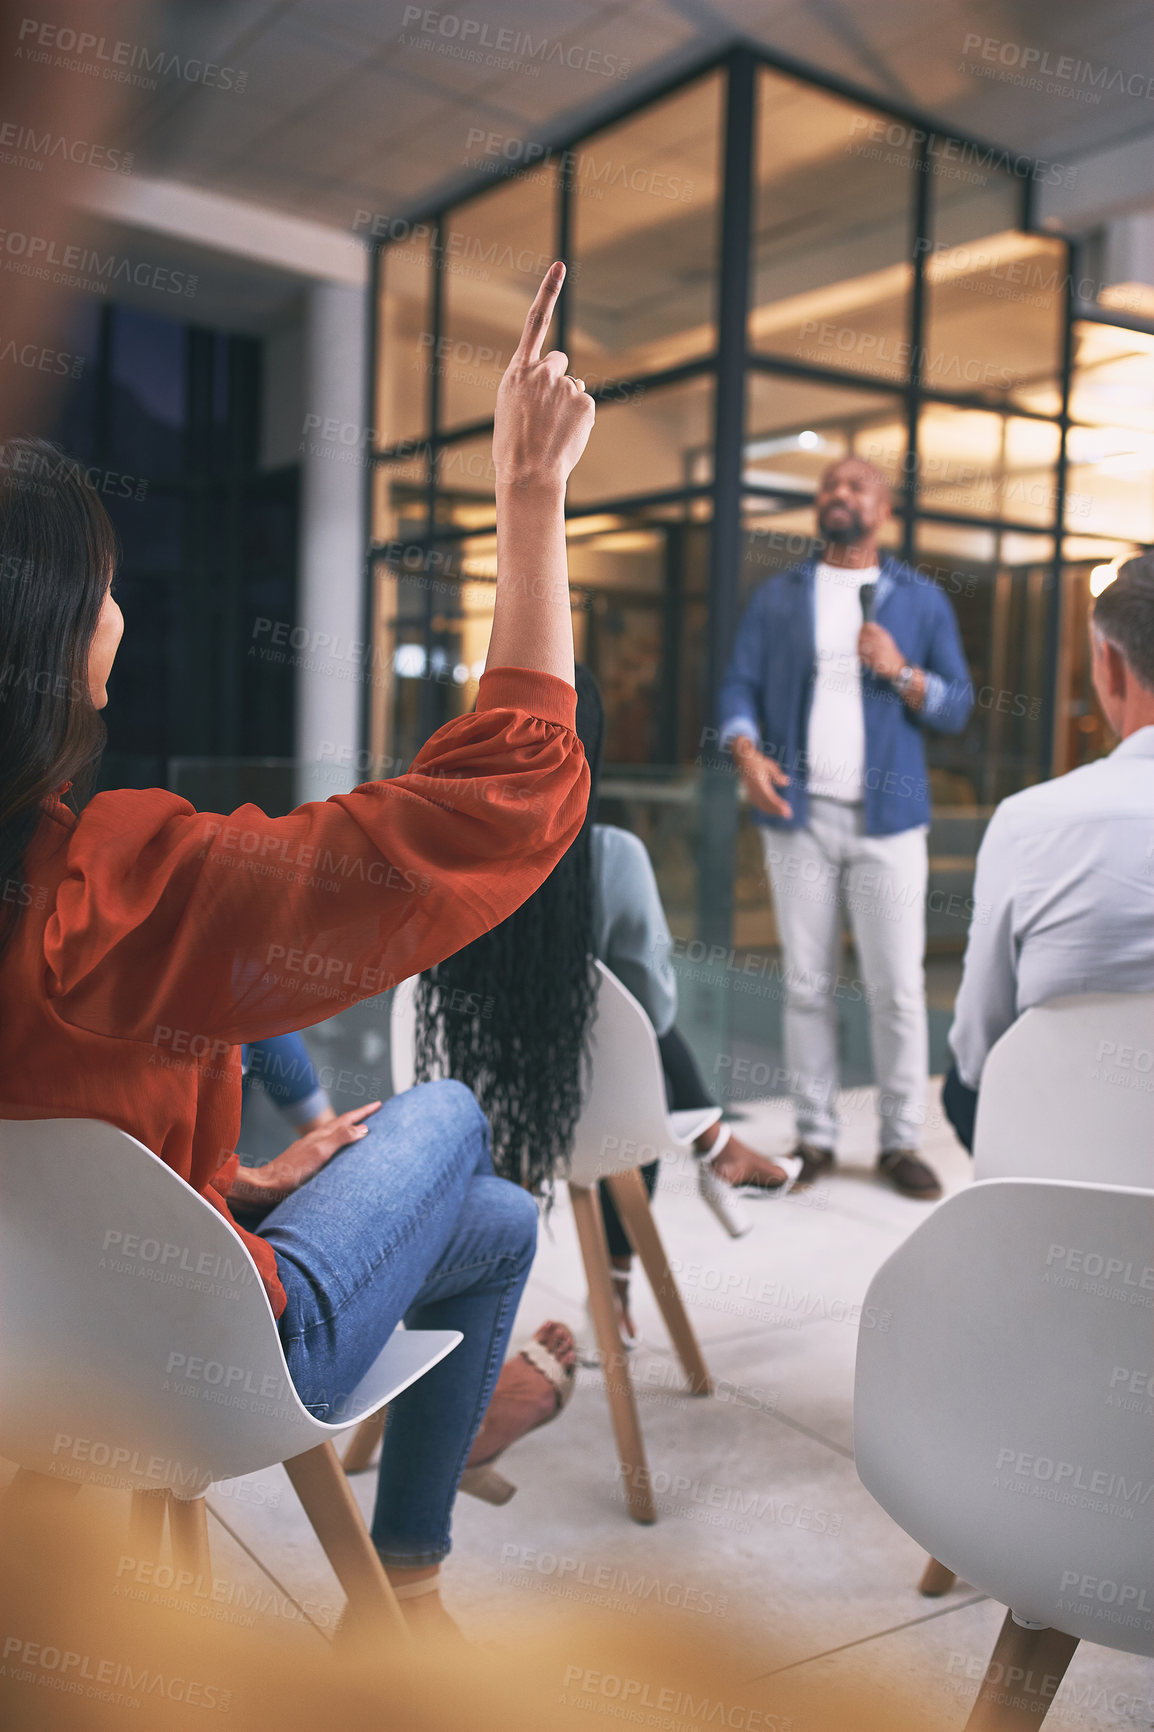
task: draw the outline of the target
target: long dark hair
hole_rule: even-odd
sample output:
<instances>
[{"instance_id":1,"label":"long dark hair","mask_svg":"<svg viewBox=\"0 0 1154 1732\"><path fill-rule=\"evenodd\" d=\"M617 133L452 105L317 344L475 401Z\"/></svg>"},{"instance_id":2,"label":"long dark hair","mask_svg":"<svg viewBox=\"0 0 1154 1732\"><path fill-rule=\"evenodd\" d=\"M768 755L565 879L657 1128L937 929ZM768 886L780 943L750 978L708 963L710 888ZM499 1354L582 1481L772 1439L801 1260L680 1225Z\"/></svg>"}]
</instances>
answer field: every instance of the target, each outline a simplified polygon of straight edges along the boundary
<instances>
[{"instance_id":1,"label":"long dark hair","mask_svg":"<svg viewBox=\"0 0 1154 1732\"><path fill-rule=\"evenodd\" d=\"M5 892L0 902L0 951L11 938L22 907L29 901L23 881L24 857L40 820L42 800L71 782L74 803L81 802L91 787L106 737L104 723L90 701L88 655L117 557L116 537L107 514L79 464L45 440L15 437L0 446L0 876Z\"/></svg>"},{"instance_id":2,"label":"long dark hair","mask_svg":"<svg viewBox=\"0 0 1154 1732\"><path fill-rule=\"evenodd\" d=\"M596 999L596 977L593 967L593 894L591 834L604 732L604 708L594 677L579 663L574 676L578 695L576 730L584 746L591 777L589 805L582 829L542 886L512 916L422 977L417 990L416 1076L420 1082L441 1074L469 1084L490 1121L495 1170L536 1193L550 1194L554 1177L569 1161L587 1068L589 1036Z\"/></svg>"}]
</instances>

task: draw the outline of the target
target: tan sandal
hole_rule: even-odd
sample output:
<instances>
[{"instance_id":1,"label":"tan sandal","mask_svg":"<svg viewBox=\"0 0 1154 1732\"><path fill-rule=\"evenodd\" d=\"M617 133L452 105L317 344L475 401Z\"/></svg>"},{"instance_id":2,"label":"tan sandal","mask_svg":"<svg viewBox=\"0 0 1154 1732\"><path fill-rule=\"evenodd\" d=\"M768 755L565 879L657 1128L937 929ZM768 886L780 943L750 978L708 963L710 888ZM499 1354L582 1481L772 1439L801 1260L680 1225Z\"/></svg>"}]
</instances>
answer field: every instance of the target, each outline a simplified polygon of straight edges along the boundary
<instances>
[{"instance_id":1,"label":"tan sandal","mask_svg":"<svg viewBox=\"0 0 1154 1732\"><path fill-rule=\"evenodd\" d=\"M520 1355L546 1377L552 1386L556 1397L553 1411L530 1426L523 1436L551 1422L564 1410L572 1396L576 1383L576 1344L568 1331L570 1347L574 1350L574 1363L566 1368L540 1341L533 1338L520 1351ZM509 1501L515 1493L516 1486L495 1469L495 1463L520 1437L507 1444L486 1462L464 1469L460 1482L460 1490L491 1504L501 1505Z\"/></svg>"}]
</instances>

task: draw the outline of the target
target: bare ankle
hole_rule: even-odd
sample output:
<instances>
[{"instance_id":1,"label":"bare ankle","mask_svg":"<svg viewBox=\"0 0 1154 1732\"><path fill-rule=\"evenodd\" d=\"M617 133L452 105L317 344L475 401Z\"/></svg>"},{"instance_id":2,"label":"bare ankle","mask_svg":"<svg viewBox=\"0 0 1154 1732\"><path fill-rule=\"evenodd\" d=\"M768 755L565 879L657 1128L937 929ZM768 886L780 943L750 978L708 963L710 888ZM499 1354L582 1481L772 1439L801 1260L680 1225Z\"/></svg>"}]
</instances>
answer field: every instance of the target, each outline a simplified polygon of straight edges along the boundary
<instances>
[{"instance_id":1,"label":"bare ankle","mask_svg":"<svg viewBox=\"0 0 1154 1732\"><path fill-rule=\"evenodd\" d=\"M404 1566L385 1564L385 1569L391 1583L396 1587L412 1585L440 1575L440 1563L422 1565Z\"/></svg>"}]
</instances>

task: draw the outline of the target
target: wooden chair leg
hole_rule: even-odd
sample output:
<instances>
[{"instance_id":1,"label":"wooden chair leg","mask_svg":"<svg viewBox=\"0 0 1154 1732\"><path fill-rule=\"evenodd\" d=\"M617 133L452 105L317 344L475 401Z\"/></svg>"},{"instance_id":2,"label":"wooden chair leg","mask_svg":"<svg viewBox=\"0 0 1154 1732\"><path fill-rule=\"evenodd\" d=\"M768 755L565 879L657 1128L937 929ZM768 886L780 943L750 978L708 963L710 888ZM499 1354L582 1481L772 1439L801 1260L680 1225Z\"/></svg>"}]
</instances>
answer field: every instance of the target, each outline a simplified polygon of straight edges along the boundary
<instances>
[{"instance_id":1,"label":"wooden chair leg","mask_svg":"<svg viewBox=\"0 0 1154 1732\"><path fill-rule=\"evenodd\" d=\"M341 1464L331 1443L326 1443L284 1462L284 1467L349 1602L345 1628L350 1632L365 1633L383 1626L396 1635L407 1639L409 1634L401 1609L366 1527Z\"/></svg>"},{"instance_id":2,"label":"wooden chair leg","mask_svg":"<svg viewBox=\"0 0 1154 1732\"><path fill-rule=\"evenodd\" d=\"M18 1559L31 1565L44 1554L46 1545L58 1534L67 1545L67 1537L75 1531L75 1517L71 1507L81 1488L80 1482L41 1473L35 1470L19 1468L0 1499L0 1545L10 1575L14 1575Z\"/></svg>"},{"instance_id":3,"label":"wooden chair leg","mask_svg":"<svg viewBox=\"0 0 1154 1732\"><path fill-rule=\"evenodd\" d=\"M22 1616L32 1606L49 1610L58 1591L58 1577L74 1565L78 1513L73 1503L81 1489L81 1483L22 1468L16 1472L0 1500L0 1557L3 1561L2 1580L4 1611ZM17 1715L9 1716L15 1726Z\"/></svg>"},{"instance_id":4,"label":"wooden chair leg","mask_svg":"<svg viewBox=\"0 0 1154 1732\"><path fill-rule=\"evenodd\" d=\"M203 1497L185 1500L170 1495L166 1498L174 1566L179 1570L191 1571L196 1577L210 1577L211 1573L206 1504Z\"/></svg>"},{"instance_id":5,"label":"wooden chair leg","mask_svg":"<svg viewBox=\"0 0 1154 1732\"><path fill-rule=\"evenodd\" d=\"M18 1468L4 1494L4 1499L10 1511L26 1506L41 1510L66 1507L81 1489L81 1482L39 1472L32 1469Z\"/></svg>"},{"instance_id":6,"label":"wooden chair leg","mask_svg":"<svg viewBox=\"0 0 1154 1732\"><path fill-rule=\"evenodd\" d=\"M693 1394L708 1395L712 1393L711 1379L664 1249L640 1172L634 1169L611 1175L608 1185L628 1237L643 1266Z\"/></svg>"},{"instance_id":7,"label":"wooden chair leg","mask_svg":"<svg viewBox=\"0 0 1154 1732\"><path fill-rule=\"evenodd\" d=\"M361 1472L368 1468L377 1447L383 1437L387 1409L382 1408L379 1413L371 1415L359 1424L343 1455L342 1464L346 1476Z\"/></svg>"},{"instance_id":8,"label":"wooden chair leg","mask_svg":"<svg viewBox=\"0 0 1154 1732\"><path fill-rule=\"evenodd\" d=\"M656 1514L631 1376L616 1320L607 1243L599 1199L594 1189L571 1184L569 1188L587 1282L594 1329L602 1359L609 1407L624 1482L627 1508L632 1518L642 1524L654 1523Z\"/></svg>"},{"instance_id":9,"label":"wooden chair leg","mask_svg":"<svg viewBox=\"0 0 1154 1732\"><path fill-rule=\"evenodd\" d=\"M955 1573L932 1557L928 1557L924 1571L918 1586L919 1593L926 1597L939 1597L949 1592L957 1579Z\"/></svg>"},{"instance_id":10,"label":"wooden chair leg","mask_svg":"<svg viewBox=\"0 0 1154 1732\"><path fill-rule=\"evenodd\" d=\"M160 1561L168 1494L162 1491L139 1491L131 1494L130 1541L134 1555L143 1560Z\"/></svg>"},{"instance_id":11,"label":"wooden chair leg","mask_svg":"<svg viewBox=\"0 0 1154 1732\"><path fill-rule=\"evenodd\" d=\"M1042 1723L1078 1645L1078 1639L1053 1629L1025 1629L1015 1623L1008 1611L977 1698L964 1732L1028 1732Z\"/></svg>"}]
</instances>

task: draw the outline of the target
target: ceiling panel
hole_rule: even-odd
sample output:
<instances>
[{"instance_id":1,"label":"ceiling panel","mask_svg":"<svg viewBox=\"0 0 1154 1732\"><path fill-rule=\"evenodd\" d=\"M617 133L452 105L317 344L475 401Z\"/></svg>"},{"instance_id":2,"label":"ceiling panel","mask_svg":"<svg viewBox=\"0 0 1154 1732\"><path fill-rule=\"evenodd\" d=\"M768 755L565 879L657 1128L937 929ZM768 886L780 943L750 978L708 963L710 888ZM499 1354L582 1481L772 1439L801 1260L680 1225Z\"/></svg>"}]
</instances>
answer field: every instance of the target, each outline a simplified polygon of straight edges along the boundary
<instances>
[{"instance_id":1,"label":"ceiling panel","mask_svg":"<svg viewBox=\"0 0 1154 1732\"><path fill-rule=\"evenodd\" d=\"M1124 76L1154 83L1154 31L1148 6L1129 0L933 0L750 0L501 0L499 10L460 0L460 10L424 11L431 28L414 27L401 0L243 0L224 6L186 0L158 10L165 40L249 71L247 91L237 96L170 81L140 104L137 167L348 228L357 208L412 209L474 178L466 164L470 127L551 143L720 44L746 36L900 105L913 106L973 134L1071 166L1095 150L1152 134L1154 101L1118 88ZM1016 65L1027 53L1076 64L1029 82ZM995 45L986 60L971 38Z\"/></svg>"}]
</instances>

